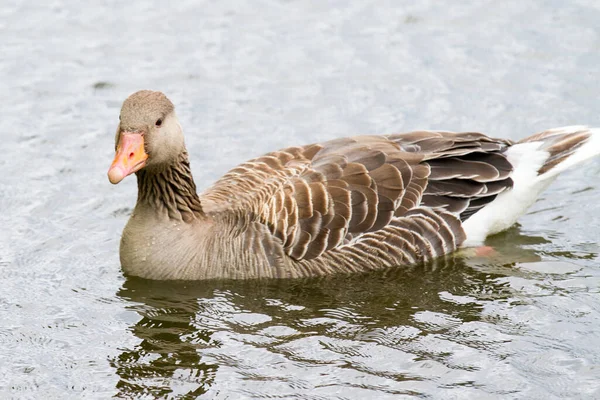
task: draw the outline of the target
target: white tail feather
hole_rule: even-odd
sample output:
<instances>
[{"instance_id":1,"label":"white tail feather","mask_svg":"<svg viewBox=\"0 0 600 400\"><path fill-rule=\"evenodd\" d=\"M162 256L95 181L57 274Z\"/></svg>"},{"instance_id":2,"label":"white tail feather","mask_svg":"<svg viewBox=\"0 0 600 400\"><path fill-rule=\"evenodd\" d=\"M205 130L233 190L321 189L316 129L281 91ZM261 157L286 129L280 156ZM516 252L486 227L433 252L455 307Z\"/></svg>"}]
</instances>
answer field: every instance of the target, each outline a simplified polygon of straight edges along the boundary
<instances>
[{"instance_id":1,"label":"white tail feather","mask_svg":"<svg viewBox=\"0 0 600 400\"><path fill-rule=\"evenodd\" d=\"M463 225L467 238L462 246L473 246L480 245L487 236L507 229L515 223L537 199L541 192L547 188L559 174L568 169L600 154L600 129L590 129L579 125L554 129L548 132L557 132L546 137L550 137L585 131L591 134L590 138L567 158L542 174L537 174L549 157L549 153L542 149L545 141L520 142L510 147L506 152L507 158L514 168L511 177L514 183L512 189L498 195L496 199L469 218Z\"/></svg>"}]
</instances>

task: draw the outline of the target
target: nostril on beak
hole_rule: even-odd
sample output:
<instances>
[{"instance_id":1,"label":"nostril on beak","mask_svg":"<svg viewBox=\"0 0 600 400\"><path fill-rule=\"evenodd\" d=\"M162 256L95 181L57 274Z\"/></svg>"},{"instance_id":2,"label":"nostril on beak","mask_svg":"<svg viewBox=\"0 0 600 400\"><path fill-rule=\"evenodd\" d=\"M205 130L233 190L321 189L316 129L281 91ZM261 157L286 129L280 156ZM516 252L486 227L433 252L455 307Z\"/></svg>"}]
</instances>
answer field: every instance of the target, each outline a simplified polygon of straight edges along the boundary
<instances>
[{"instance_id":1,"label":"nostril on beak","mask_svg":"<svg viewBox=\"0 0 600 400\"><path fill-rule=\"evenodd\" d=\"M129 159L132 159L134 157L134 153L132 152L130 153L129 154Z\"/></svg>"}]
</instances>

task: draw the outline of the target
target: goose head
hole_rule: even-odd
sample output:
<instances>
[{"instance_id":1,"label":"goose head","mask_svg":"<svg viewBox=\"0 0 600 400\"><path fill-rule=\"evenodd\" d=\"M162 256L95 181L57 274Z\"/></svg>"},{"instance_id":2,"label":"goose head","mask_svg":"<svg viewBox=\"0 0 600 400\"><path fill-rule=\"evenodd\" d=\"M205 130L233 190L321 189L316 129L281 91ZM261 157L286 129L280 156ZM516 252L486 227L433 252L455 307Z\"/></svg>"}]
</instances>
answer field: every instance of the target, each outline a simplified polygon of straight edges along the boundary
<instances>
[{"instance_id":1,"label":"goose head","mask_svg":"<svg viewBox=\"0 0 600 400\"><path fill-rule=\"evenodd\" d=\"M185 151L185 147L182 129L175 113L173 104L162 92L143 90L132 94L124 102L120 111L119 122L116 132L115 143L116 154L108 172L109 181L115 185L131 174L144 169L160 171L177 160L179 155Z\"/></svg>"}]
</instances>

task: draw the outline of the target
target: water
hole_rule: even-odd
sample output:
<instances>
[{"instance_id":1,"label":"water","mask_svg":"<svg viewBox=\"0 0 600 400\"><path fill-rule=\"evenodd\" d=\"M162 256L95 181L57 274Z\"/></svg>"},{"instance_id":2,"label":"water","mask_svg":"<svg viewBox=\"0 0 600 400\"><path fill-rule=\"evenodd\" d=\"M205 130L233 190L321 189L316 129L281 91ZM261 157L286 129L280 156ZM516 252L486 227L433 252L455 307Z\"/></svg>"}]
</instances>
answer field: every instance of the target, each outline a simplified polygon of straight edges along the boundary
<instances>
[{"instance_id":1,"label":"water","mask_svg":"<svg viewBox=\"0 0 600 400\"><path fill-rule=\"evenodd\" d=\"M488 259L457 255L453 261L368 274L301 281L165 283L123 278L118 261L118 239L136 198L135 179L128 179L114 188L106 178L120 103L131 92L144 88L164 90L176 104L184 128L197 184L202 189L234 165L258 154L281 147L361 133L388 133L423 128L479 131L515 139L550 127L579 123L600 126L598 65L600 61L600 5L594 1L460 2L270 1L90 2L58 1L48 4L9 0L0 7L0 90L2 96L0 146L0 398L204 398L401 399L410 398L543 399L600 397L600 196L598 160L560 177L513 230L490 239L498 254Z\"/></svg>"}]
</instances>

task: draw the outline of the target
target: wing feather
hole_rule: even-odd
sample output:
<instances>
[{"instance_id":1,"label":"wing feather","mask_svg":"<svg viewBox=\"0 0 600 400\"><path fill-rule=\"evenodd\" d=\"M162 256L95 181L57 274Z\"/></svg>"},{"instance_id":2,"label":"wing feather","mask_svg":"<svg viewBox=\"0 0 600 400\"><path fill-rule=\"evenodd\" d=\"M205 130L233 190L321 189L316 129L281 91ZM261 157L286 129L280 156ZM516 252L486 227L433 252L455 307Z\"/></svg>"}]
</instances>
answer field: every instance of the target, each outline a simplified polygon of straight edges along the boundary
<instances>
[{"instance_id":1,"label":"wing feather","mask_svg":"<svg viewBox=\"0 0 600 400\"><path fill-rule=\"evenodd\" d=\"M428 260L454 250L464 239L460 221L466 219L494 199L496 195L512 187L512 167L503 152L512 143L473 132L461 133L418 131L386 136L358 136L300 147L290 147L249 161L233 169L201 196L204 209L214 214L225 213L247 223L262 223L281 246L284 253L296 261L316 259L335 252L343 260L373 258L360 249L367 243L381 243L372 250L383 260Z\"/></svg>"}]
</instances>

